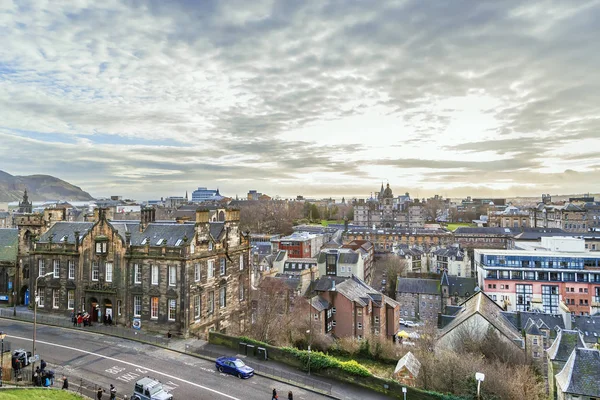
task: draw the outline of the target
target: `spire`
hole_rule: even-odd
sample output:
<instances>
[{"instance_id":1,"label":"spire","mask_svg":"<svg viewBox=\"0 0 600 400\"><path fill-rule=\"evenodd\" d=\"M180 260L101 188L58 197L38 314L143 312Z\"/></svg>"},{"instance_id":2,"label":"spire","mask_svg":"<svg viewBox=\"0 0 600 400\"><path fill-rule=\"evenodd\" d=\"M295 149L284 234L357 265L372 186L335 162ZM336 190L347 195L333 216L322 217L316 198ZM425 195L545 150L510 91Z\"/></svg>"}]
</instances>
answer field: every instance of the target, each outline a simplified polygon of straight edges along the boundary
<instances>
[{"instance_id":1,"label":"spire","mask_svg":"<svg viewBox=\"0 0 600 400\"><path fill-rule=\"evenodd\" d=\"M188 192L186 189L186 191L185 198L187 202L188 199Z\"/></svg>"}]
</instances>

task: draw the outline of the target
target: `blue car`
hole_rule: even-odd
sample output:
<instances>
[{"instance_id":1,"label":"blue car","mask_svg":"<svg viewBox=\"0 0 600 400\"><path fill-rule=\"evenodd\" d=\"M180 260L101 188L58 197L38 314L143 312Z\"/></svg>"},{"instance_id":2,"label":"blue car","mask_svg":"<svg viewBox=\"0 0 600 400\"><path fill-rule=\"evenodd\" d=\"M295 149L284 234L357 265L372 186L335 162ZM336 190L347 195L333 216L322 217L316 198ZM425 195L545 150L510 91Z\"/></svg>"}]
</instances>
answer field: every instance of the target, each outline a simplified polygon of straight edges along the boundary
<instances>
[{"instance_id":1,"label":"blue car","mask_svg":"<svg viewBox=\"0 0 600 400\"><path fill-rule=\"evenodd\" d=\"M226 373L234 375L241 379L253 377L254 373L254 369L248 366L241 360L237 358L233 357L229 357L223 356L216 359L215 365L218 371L222 373Z\"/></svg>"}]
</instances>

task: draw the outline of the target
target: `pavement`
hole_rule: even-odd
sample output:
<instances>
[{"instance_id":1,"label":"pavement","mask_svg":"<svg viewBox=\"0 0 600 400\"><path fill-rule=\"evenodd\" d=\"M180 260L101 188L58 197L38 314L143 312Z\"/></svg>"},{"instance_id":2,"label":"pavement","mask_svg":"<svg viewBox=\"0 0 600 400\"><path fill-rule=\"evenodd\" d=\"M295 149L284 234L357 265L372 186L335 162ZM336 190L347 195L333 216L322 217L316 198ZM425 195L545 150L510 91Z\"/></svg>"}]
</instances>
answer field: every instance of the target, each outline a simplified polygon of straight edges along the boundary
<instances>
[{"instance_id":1,"label":"pavement","mask_svg":"<svg viewBox=\"0 0 600 400\"><path fill-rule=\"evenodd\" d=\"M257 369L267 371L266 374L257 371L256 375L261 375L280 382L320 394L330 398L348 400L362 400L367 399L372 400L389 399L389 397L357 386L313 374L309 376L304 372L286 364L268 360L263 360L238 354L237 350L211 344L206 341L195 338L181 338L173 337L165 342L161 335L147 335L140 332L139 337L140 341L152 344L152 337L160 337L165 346L157 342L155 346L164 348L184 354L203 358L207 360L214 359L216 355L236 356L247 359L253 365L258 365ZM65 322L66 317L43 313L43 323L40 322L40 313L37 315L37 325L55 325L74 330L86 330L108 335L134 340L139 338L131 336L131 328L122 327L122 330L127 331L127 335L123 336L113 327L107 327L97 324L92 327L76 328ZM30 314L34 313L26 307L17 307L17 319L31 321ZM324 393L322 388L330 388L330 393ZM7 318L6 309L3 309L2 317ZM8 317L12 319L12 311Z\"/></svg>"}]
</instances>

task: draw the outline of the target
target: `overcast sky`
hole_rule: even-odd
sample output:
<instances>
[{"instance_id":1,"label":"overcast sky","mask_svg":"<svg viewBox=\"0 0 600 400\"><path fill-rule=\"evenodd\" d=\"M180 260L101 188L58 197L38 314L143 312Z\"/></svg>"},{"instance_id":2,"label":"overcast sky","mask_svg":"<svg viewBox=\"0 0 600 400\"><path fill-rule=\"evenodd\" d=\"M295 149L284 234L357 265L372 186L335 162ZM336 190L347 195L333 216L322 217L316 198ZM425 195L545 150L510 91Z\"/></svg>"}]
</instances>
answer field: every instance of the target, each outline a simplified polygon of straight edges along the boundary
<instances>
[{"instance_id":1,"label":"overcast sky","mask_svg":"<svg viewBox=\"0 0 600 400\"><path fill-rule=\"evenodd\" d=\"M244 196L249 189L283 197L304 196L365 197L388 181L396 195L409 191L413 196L514 195L596 192L600 190L600 2L596 1L471 1L239 0L23 1L0 0L0 169L15 175L48 173L82 187L96 197L117 194L142 200L191 192L198 186L219 187L222 194Z\"/></svg>"}]
</instances>

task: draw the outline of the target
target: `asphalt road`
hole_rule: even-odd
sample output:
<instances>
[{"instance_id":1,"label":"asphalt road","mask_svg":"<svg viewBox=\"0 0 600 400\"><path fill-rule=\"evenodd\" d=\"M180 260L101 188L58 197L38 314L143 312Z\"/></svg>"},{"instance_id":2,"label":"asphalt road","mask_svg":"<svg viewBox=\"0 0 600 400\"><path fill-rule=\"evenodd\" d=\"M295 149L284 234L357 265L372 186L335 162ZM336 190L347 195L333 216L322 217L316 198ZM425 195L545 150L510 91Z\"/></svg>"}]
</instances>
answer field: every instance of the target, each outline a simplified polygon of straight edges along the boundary
<instances>
[{"instance_id":1,"label":"asphalt road","mask_svg":"<svg viewBox=\"0 0 600 400\"><path fill-rule=\"evenodd\" d=\"M259 400L270 399L272 389L277 388L280 398L287 398L288 389L294 392L294 399L323 399L327 397L262 377L256 376L244 381L232 376L218 373L212 362L160 348L122 339L92 333L37 325L36 352L56 370L57 375L65 373L73 383L77 376L107 388L113 383L119 392L117 398L122 399L125 394L131 395L135 381L141 377L148 376L158 379L173 393L175 399L203 399ZM30 351L32 347L32 324L16 321L0 319L0 330L7 333L6 341L11 343L12 349L23 348Z\"/></svg>"}]
</instances>

